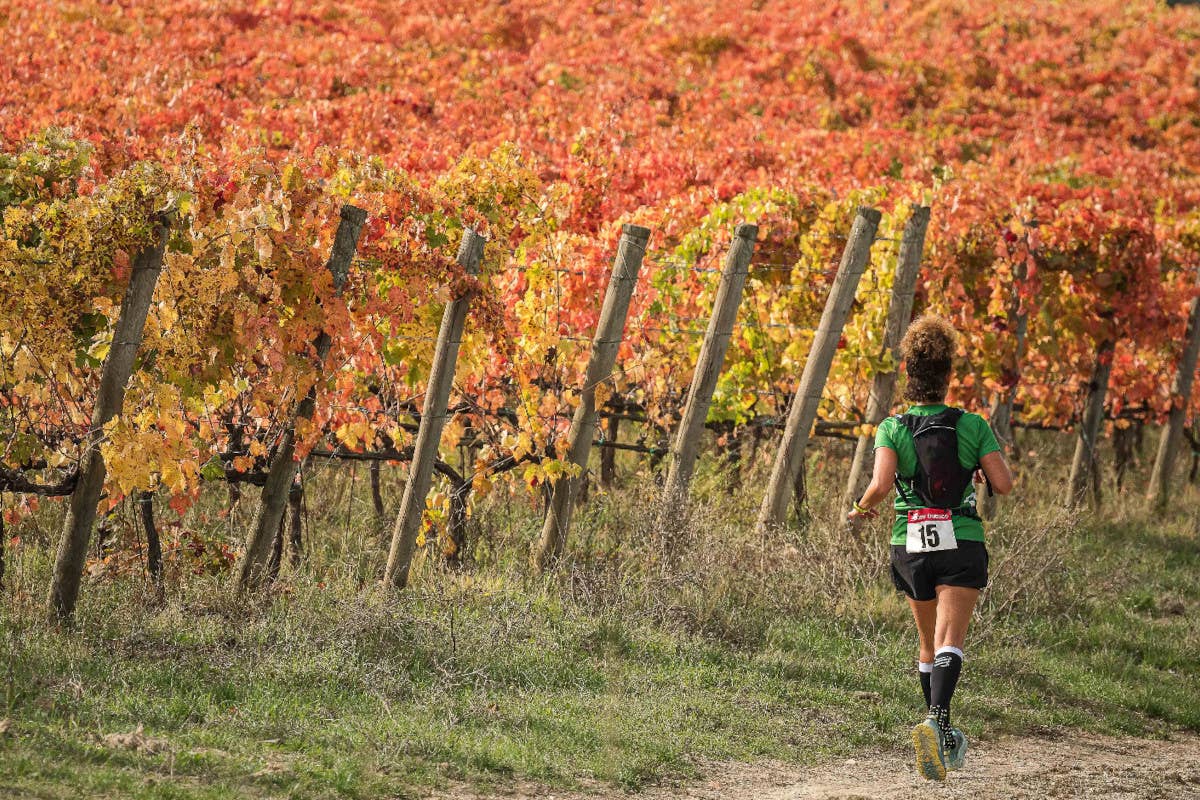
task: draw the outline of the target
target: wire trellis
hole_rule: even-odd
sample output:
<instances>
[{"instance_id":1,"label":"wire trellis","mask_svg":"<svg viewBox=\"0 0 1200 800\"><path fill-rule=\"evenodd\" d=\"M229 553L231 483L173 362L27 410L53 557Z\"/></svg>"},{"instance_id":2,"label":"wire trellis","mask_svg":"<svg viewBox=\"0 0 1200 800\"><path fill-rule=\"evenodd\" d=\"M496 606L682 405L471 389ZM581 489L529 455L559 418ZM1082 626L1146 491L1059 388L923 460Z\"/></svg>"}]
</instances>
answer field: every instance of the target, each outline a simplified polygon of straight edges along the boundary
<instances>
[{"instance_id":1,"label":"wire trellis","mask_svg":"<svg viewBox=\"0 0 1200 800\"><path fill-rule=\"evenodd\" d=\"M520 366L529 371L528 385L559 396L556 402L536 404L530 391L519 392L512 376L491 377L492 385L519 406L526 419L539 418L555 431L562 428L551 420L573 404L569 396L606 384L644 408L654 408L659 418L677 417L687 399L693 365L676 359L663 364L661 342L672 339L692 341L709 334L710 319L701 315L648 314L635 299L636 312L626 321L624 337L597 340L594 329L586 330L584 303L571 303L570 325L563 326L568 297L564 278L576 277L602 285L613 279L605 265L579 266L570 264L561 244L551 241L537 263L527 263L519 250L507 249L507 264L484 278L508 273L539 274L549 277L540 299L545 342L538 342L548 357L541 363ZM752 308L751 318L735 321L728 335L736 338L755 332L781 332L793 337L816 335L817 326L789 320L802 309L787 304L802 292L824 292L838 274L839 262L817 263L794 254L759 250L747 265L742 313ZM724 276L724 253L712 247L689 259L672 250L644 252L641 281L672 280L694 300L696 287L712 287L711 276ZM302 399L290 388L279 395L270 417L260 418L239 401L224 409L204 407L199 416L178 410L195 427L202 423L231 437L238 431L251 437L277 439L284 427L295 424L281 411ZM398 393L399 384L389 383L379 406L339 399L337 393L319 391L322 419L359 415L374 421L390 417L419 417L414 410L425 395L410 386ZM356 367L353 362L362 351L405 343L432 345L439 341L435 331L392 333L372 327L356 331L349 341L338 342L335 357L322 366L327 379ZM626 358L592 386L581 386L577 374L585 349L560 347L563 342L592 346L619 345ZM718 395L750 395L771 405L776 415L785 415L796 390L778 385L766 388L720 385ZM520 359L522 335L511 336L513 321L507 320L510 336L507 344ZM888 295L890 290L862 286L856 294L861 298ZM492 420L511 429L520 423L514 412ZM364 268L377 265L376 260L356 256L352 263ZM474 404L466 414L487 415L489 406ZM847 241L848 236L834 234L824 244ZM851 412L841 393L834 400L847 413ZM455 388L456 396L469 396L460 382ZM849 396L862 392L856 381ZM895 242L900 240L877 236L876 241Z\"/></svg>"}]
</instances>

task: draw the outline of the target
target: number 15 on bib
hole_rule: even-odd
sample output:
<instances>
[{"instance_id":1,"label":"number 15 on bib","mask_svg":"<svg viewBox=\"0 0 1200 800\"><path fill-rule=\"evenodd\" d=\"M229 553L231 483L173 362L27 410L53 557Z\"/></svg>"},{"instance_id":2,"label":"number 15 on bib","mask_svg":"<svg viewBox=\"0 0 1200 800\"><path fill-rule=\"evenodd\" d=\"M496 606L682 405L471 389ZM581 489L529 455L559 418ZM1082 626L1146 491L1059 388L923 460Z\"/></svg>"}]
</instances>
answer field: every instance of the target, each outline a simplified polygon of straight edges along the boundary
<instances>
[{"instance_id":1,"label":"number 15 on bib","mask_svg":"<svg viewBox=\"0 0 1200 800\"><path fill-rule=\"evenodd\" d=\"M957 549L957 542L955 537L951 511L947 509L926 508L907 511L907 526L906 549L907 553L918 553Z\"/></svg>"}]
</instances>

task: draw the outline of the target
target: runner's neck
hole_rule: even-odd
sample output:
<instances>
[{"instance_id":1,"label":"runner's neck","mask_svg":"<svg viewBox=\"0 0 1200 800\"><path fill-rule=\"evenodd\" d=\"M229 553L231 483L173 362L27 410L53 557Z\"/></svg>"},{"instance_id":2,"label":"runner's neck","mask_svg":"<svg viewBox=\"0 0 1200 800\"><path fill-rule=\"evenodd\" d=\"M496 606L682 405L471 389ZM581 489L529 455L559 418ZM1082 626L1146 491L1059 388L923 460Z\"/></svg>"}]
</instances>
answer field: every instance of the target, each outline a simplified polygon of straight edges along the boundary
<instances>
[{"instance_id":1,"label":"runner's neck","mask_svg":"<svg viewBox=\"0 0 1200 800\"><path fill-rule=\"evenodd\" d=\"M925 404L914 404L909 408L910 413L914 411L918 411L936 413L947 409L949 407L944 403L929 403Z\"/></svg>"}]
</instances>

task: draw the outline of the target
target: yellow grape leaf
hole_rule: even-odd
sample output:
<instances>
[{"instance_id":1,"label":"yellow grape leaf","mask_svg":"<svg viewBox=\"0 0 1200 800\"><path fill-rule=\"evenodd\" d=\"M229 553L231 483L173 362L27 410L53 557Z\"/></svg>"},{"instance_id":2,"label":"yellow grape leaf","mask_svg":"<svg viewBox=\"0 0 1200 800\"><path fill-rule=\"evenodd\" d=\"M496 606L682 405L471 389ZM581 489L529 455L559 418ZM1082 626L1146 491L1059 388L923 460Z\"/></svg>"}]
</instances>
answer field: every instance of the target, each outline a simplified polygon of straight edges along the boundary
<instances>
[{"instance_id":1,"label":"yellow grape leaf","mask_svg":"<svg viewBox=\"0 0 1200 800\"><path fill-rule=\"evenodd\" d=\"M452 448L457 447L462 440L465 434L466 428L465 422L461 416L455 416L446 425L442 434L441 441L443 448Z\"/></svg>"},{"instance_id":2,"label":"yellow grape leaf","mask_svg":"<svg viewBox=\"0 0 1200 800\"><path fill-rule=\"evenodd\" d=\"M512 455L515 460L520 460L531 452L533 446L532 439L529 433L523 431L517 437L516 442L512 448Z\"/></svg>"},{"instance_id":3,"label":"yellow grape leaf","mask_svg":"<svg viewBox=\"0 0 1200 800\"><path fill-rule=\"evenodd\" d=\"M339 440L343 442L348 448L353 449L357 448L359 441L358 436L349 423L344 423L336 429L335 434Z\"/></svg>"},{"instance_id":4,"label":"yellow grape leaf","mask_svg":"<svg viewBox=\"0 0 1200 800\"><path fill-rule=\"evenodd\" d=\"M531 489L536 487L543 480L544 476L540 464L528 464L522 474L523 480Z\"/></svg>"}]
</instances>

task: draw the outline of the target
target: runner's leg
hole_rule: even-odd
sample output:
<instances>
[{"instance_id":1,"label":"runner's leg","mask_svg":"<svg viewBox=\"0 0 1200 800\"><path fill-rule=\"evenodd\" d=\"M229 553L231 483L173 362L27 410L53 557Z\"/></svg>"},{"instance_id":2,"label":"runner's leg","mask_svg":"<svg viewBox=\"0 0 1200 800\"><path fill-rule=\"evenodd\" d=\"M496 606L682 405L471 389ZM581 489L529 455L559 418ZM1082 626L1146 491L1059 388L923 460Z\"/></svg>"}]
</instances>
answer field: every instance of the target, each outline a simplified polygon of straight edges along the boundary
<instances>
[{"instance_id":1,"label":"runner's leg","mask_svg":"<svg viewBox=\"0 0 1200 800\"><path fill-rule=\"evenodd\" d=\"M919 676L927 710L931 703L931 676L933 665L935 646L935 635L938 600L919 601L909 598L909 603L917 627L919 639L918 664Z\"/></svg>"},{"instance_id":2,"label":"runner's leg","mask_svg":"<svg viewBox=\"0 0 1200 800\"><path fill-rule=\"evenodd\" d=\"M980 592L976 589L956 586L939 585L934 588L938 596L937 613L934 636L934 666L931 676L931 713L935 716L948 744L951 740L950 703L961 671L963 656L962 649L972 613Z\"/></svg>"},{"instance_id":3,"label":"runner's leg","mask_svg":"<svg viewBox=\"0 0 1200 800\"><path fill-rule=\"evenodd\" d=\"M979 589L957 586L939 585L934 588L937 595L936 608L937 612L933 646L934 653L939 648L951 646L962 650L973 610L980 593Z\"/></svg>"}]
</instances>

